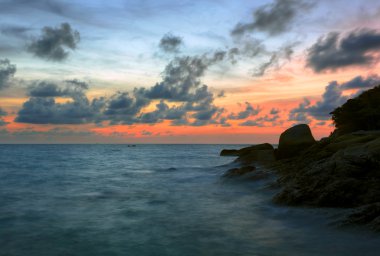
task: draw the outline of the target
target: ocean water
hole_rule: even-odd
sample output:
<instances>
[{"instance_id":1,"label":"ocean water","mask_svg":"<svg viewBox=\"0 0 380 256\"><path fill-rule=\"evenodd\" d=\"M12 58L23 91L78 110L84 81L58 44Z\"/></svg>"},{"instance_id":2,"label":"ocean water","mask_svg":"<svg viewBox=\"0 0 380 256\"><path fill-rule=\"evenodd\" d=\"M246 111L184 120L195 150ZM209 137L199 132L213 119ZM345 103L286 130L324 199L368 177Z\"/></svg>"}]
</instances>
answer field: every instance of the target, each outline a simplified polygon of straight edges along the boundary
<instances>
[{"instance_id":1,"label":"ocean water","mask_svg":"<svg viewBox=\"0 0 380 256\"><path fill-rule=\"evenodd\" d=\"M152 255L248 255L267 256L286 255L362 255L380 255L380 236L362 229L342 229L330 224L340 210L323 209L292 208L273 205L270 199L276 191L267 187L268 181L238 181L221 179L221 175L228 169L233 158L218 156L221 149L242 147L238 145L139 145L133 148L123 145L0 145L0 255L40 256L47 255L135 255L139 256Z\"/></svg>"}]
</instances>

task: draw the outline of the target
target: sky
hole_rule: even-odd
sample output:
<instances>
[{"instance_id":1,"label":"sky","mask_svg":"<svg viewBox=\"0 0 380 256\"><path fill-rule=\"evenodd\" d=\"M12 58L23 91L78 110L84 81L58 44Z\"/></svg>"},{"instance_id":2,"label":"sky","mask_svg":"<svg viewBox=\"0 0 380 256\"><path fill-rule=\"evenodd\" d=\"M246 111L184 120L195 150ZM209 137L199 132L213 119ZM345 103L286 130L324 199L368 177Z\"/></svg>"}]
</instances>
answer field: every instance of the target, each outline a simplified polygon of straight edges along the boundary
<instances>
[{"instance_id":1,"label":"sky","mask_svg":"<svg viewBox=\"0 0 380 256\"><path fill-rule=\"evenodd\" d=\"M266 142L277 143L280 133L291 126L302 123L309 124L316 139L328 136L334 129L329 113L348 100L380 83L380 2L376 0L351 0L349 5L345 0L272 0L268 1L226 0L202 0L197 1L179 0L93 0L89 1L59 0L0 0L0 143L203 143L250 144Z\"/></svg>"}]
</instances>

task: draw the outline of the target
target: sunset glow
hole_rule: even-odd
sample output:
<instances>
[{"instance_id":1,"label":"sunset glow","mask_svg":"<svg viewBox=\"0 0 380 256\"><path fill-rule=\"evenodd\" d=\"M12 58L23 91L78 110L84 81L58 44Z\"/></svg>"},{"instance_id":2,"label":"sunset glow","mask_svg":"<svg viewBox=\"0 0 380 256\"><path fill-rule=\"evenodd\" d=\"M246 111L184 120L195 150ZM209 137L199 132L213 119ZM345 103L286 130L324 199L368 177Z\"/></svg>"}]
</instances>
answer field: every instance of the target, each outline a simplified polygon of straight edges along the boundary
<instances>
[{"instance_id":1,"label":"sunset glow","mask_svg":"<svg viewBox=\"0 0 380 256\"><path fill-rule=\"evenodd\" d=\"M1 22L0 36L0 143L257 143L266 142L277 143L279 134L285 129L299 123L308 123L317 139L328 136L333 129L329 113L360 91L380 84L380 78L377 74L380 67L380 4L376 1L351 0L348 6L345 1L186 1L70 1L9 1L0 1ZM269 19L264 23L260 23L261 19Z\"/></svg>"}]
</instances>

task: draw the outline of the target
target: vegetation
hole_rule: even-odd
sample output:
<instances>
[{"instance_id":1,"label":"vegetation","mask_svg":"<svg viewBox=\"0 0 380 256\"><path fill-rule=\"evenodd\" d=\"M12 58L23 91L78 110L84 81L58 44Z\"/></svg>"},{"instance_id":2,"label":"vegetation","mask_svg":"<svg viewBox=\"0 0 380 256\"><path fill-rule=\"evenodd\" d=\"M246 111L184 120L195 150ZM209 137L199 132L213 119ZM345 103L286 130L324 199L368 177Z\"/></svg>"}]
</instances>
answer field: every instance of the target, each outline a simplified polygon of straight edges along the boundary
<instances>
[{"instance_id":1,"label":"vegetation","mask_svg":"<svg viewBox=\"0 0 380 256\"><path fill-rule=\"evenodd\" d=\"M344 104L340 107L336 108L333 112L329 113L332 114L332 119L335 125L336 129L335 133L339 134L339 135L361 130L380 130L380 85L372 89L366 91L361 94L357 97L349 100Z\"/></svg>"}]
</instances>

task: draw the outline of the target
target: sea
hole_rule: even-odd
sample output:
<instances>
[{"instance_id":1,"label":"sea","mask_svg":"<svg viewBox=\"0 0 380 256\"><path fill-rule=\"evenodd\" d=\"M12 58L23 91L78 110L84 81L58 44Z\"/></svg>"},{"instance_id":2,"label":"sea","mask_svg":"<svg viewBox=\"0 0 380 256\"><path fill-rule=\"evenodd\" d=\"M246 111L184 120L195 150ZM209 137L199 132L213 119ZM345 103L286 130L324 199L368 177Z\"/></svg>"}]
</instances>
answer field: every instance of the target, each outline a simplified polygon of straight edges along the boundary
<instances>
[{"instance_id":1,"label":"sea","mask_svg":"<svg viewBox=\"0 0 380 256\"><path fill-rule=\"evenodd\" d=\"M223 173L234 166L233 157L220 157L219 152L224 148L240 148L245 145L135 145L93 145L0 145L0 256L45 256L66 255L70 256L125 255L131 256L162 255L184 256L209 255L227 256L240 255L264 256L309 255L321 256L380 255L380 235L363 228L341 227L334 224L344 209L319 209L273 205L271 199L278 189L271 185L276 177L258 181L222 178Z\"/></svg>"}]
</instances>

